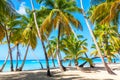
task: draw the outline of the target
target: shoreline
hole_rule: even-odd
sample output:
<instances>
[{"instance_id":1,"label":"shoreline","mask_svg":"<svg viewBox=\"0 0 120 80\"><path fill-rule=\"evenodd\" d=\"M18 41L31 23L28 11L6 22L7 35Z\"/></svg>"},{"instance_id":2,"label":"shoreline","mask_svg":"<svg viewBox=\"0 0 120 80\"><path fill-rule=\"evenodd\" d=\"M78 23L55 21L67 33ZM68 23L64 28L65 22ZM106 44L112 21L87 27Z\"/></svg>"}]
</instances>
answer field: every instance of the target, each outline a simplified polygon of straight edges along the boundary
<instances>
[{"instance_id":1,"label":"shoreline","mask_svg":"<svg viewBox=\"0 0 120 80\"><path fill-rule=\"evenodd\" d=\"M77 70L73 67L67 67L67 71L63 72L61 72L58 68L56 69L50 69L51 71L51 75L52 73L53 77L48 77L46 76L46 72L45 68L44 70L27 70L26 72L26 70L18 72L1 72L0 75L0 80L120 80L120 63L115 64L113 63L108 65L110 66L110 68L118 75L111 75L106 72L108 71L105 71L103 64L95 64L95 68L81 68L81 70ZM87 70L89 71L86 71Z\"/></svg>"}]
</instances>

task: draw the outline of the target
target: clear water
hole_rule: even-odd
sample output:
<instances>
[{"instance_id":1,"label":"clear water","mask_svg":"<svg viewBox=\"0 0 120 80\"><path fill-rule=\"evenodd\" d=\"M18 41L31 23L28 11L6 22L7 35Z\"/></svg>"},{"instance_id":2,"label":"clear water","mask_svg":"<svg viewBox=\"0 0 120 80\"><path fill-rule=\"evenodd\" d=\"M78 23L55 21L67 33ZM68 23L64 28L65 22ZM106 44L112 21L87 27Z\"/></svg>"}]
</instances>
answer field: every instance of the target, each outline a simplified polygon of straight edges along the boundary
<instances>
[{"instance_id":1,"label":"clear water","mask_svg":"<svg viewBox=\"0 0 120 80\"><path fill-rule=\"evenodd\" d=\"M41 65L40 67L39 61L35 60L26 60L23 70L28 70L41 69ZM6 65L3 71L10 71L10 60L8 60ZM43 68L46 68L46 61L42 59L43 60L40 60L41 64L42 62ZM68 66L70 61L63 61L63 64L66 68ZM95 58L93 62L96 63L101 63L101 59L97 58L96 60ZM51 68L53 68L53 65L52 60L49 60L50 69ZM4 61L5 60L0 60L0 67L3 65ZM15 69L16 64L16 60L13 60L14 67ZM54 60L56 67L58 67L57 60ZM18 64L19 62L18 66L20 66L22 62L22 60L19 60ZM84 61L82 60L77 61L80 63L78 64L82 64ZM119 63L120 61L119 59L116 59L116 62ZM74 63L73 60L71 65L74 66ZM90 66L88 64L85 65ZM106 58L105 61L107 61Z\"/></svg>"}]
</instances>

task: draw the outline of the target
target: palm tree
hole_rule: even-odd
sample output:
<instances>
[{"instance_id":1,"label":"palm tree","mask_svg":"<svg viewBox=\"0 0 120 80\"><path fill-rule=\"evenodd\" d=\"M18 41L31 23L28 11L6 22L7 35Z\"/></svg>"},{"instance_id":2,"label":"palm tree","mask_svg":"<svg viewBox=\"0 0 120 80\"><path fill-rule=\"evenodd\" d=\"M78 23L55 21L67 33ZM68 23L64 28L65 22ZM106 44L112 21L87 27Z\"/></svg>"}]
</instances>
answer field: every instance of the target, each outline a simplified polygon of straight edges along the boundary
<instances>
[{"instance_id":1,"label":"palm tree","mask_svg":"<svg viewBox=\"0 0 120 80\"><path fill-rule=\"evenodd\" d=\"M16 14L16 13L15 9L14 9L11 1L9 0L1 0L0 3L1 3L0 8L0 23L3 21L4 17L2 16L4 16L10 19L11 18L13 18Z\"/></svg>"},{"instance_id":2,"label":"palm tree","mask_svg":"<svg viewBox=\"0 0 120 80\"><path fill-rule=\"evenodd\" d=\"M20 25L19 26L21 27L16 28L16 30L12 32L12 38L13 36L12 40L14 44L19 44L21 43L28 46L27 47L25 54L24 59L19 69L16 69L20 71L21 71L24 66L25 62L28 52L29 46L31 46L33 50L34 48L35 50L37 43L37 35L34 22L33 23L33 18L32 13L28 13L28 15L27 16L23 15L18 16L21 18L17 20L16 20L11 23L13 27L14 26Z\"/></svg>"},{"instance_id":3,"label":"palm tree","mask_svg":"<svg viewBox=\"0 0 120 80\"><path fill-rule=\"evenodd\" d=\"M116 29L117 27L118 31L116 31L119 35L119 9L120 11L119 7L119 3L120 1L118 0L107 0L101 3L102 4L97 5L93 11L93 13L92 13L90 18L93 23L96 22L100 23L101 24L110 24L107 26L112 25L112 26L116 25ZM118 51L119 53L119 48Z\"/></svg>"},{"instance_id":4,"label":"palm tree","mask_svg":"<svg viewBox=\"0 0 120 80\"><path fill-rule=\"evenodd\" d=\"M99 45L103 51L104 55L107 56L109 62L111 62L111 57L114 56L114 53L117 53L118 49L116 49L116 46L119 46L119 40L117 32L117 27L115 26L109 26L101 25L103 26L97 25L96 24L94 31L94 33L96 37L98 40Z\"/></svg>"},{"instance_id":5,"label":"palm tree","mask_svg":"<svg viewBox=\"0 0 120 80\"><path fill-rule=\"evenodd\" d=\"M16 12L12 6L10 1L2 0L0 2L1 3L0 8L0 40L1 40L6 36L7 41L8 43L8 47L9 51L8 51L10 55L11 69L11 71L13 71L13 67L12 56L12 52L10 46L10 38L9 40L10 37L8 33L9 33L7 27L8 29L8 27L7 23L12 19L15 17L16 13ZM4 18L7 17L7 19ZM6 58L7 60L7 57ZM6 60L5 61L6 63ZM4 65L4 64L3 63L3 65Z\"/></svg>"},{"instance_id":6,"label":"palm tree","mask_svg":"<svg viewBox=\"0 0 120 80\"><path fill-rule=\"evenodd\" d=\"M45 56L47 69L47 76L51 76L49 66L47 54L44 43L42 40L42 36L39 29L37 21L36 14L34 7L34 5L32 1L33 0L30 0L33 12L35 25L37 30L38 36L40 38L42 45Z\"/></svg>"},{"instance_id":7,"label":"palm tree","mask_svg":"<svg viewBox=\"0 0 120 80\"><path fill-rule=\"evenodd\" d=\"M108 73L113 74L115 74L109 67L105 62L99 47L96 40L91 28L87 19L85 18L84 18L86 22L86 23L91 35L94 42L97 50L98 50L98 54L99 54L104 65ZM82 0L80 0L81 6L81 7L83 10L83 16L86 16L86 13L84 12L83 3L82 5Z\"/></svg>"},{"instance_id":8,"label":"palm tree","mask_svg":"<svg viewBox=\"0 0 120 80\"><path fill-rule=\"evenodd\" d=\"M10 37L11 32L10 27L8 23L8 20L10 19L4 19L3 23L2 21L1 24L2 22L1 27L4 32L3 31L4 36L3 34L1 39L3 39L3 37L6 37L6 39L8 46L8 52L10 56L10 61L11 67L11 71L13 71L13 65L12 52L10 45L10 39L11 35ZM4 17L4 16L3 15L3 17ZM7 57L6 58L7 60Z\"/></svg>"},{"instance_id":9,"label":"palm tree","mask_svg":"<svg viewBox=\"0 0 120 80\"><path fill-rule=\"evenodd\" d=\"M23 39L22 32L23 34L23 30L24 29L20 28L20 23L24 23L21 21L21 22L17 20L13 20L15 21L11 21L10 26L12 27L11 34L11 38L10 39L12 44L14 44L14 46L15 46L17 51L16 54L16 72L18 69L18 59L20 59L21 60L19 48L19 45L22 43ZM16 26L17 26L17 27L16 28ZM18 26L19 26L19 27L18 28Z\"/></svg>"},{"instance_id":10,"label":"palm tree","mask_svg":"<svg viewBox=\"0 0 120 80\"><path fill-rule=\"evenodd\" d=\"M80 59L88 61L92 66L92 62L91 59L87 58L84 58L83 55L84 54L88 51L87 50L84 46L85 46L86 39L84 40L78 40L72 35L70 36L66 36L68 37L63 38L62 43L64 44L61 44L65 46L65 48L62 48L63 52L65 52L66 56L63 58L65 59L69 60L67 59L74 60L76 68L79 69L78 60Z\"/></svg>"},{"instance_id":11,"label":"palm tree","mask_svg":"<svg viewBox=\"0 0 120 80\"><path fill-rule=\"evenodd\" d=\"M47 9L48 12L49 10L49 13L45 20L44 21L41 26L41 32L42 34L46 34L48 36L51 32L53 28L57 28L58 30L58 35L57 39L58 38L57 42L56 51L58 63L61 70L61 71L65 71L65 69L60 60L59 54L60 52L59 48L60 36L63 34L71 34L69 33L73 31L71 27L71 23L72 24L76 27L78 28L79 26L81 29L81 25L80 22L71 15L70 13L75 12L81 12L81 8L80 10L77 6L76 8L76 4L75 1L72 1L68 0L70 1L64 0L53 0L55 1L51 0L47 0L41 1L43 0L38 0L38 2L42 3L42 1Z\"/></svg>"}]
</instances>

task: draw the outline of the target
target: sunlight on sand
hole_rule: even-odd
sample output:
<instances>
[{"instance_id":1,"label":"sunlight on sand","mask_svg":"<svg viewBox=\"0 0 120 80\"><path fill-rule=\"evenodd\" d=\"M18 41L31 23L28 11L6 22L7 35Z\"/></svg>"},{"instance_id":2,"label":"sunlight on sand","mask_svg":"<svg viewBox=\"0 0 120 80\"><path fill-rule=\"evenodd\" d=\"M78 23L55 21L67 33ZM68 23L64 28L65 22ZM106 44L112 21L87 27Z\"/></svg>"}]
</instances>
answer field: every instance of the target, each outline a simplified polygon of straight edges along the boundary
<instances>
[{"instance_id":1,"label":"sunlight on sand","mask_svg":"<svg viewBox=\"0 0 120 80\"><path fill-rule=\"evenodd\" d=\"M109 64L109 65L111 68L117 75L111 75L107 73L103 67L103 65L101 64L97 64L96 63L95 68L81 68L81 70L77 70L73 67L68 67L67 70L68 71L62 72L61 73L59 69L51 69L51 75L52 73L53 77L47 77L46 74L46 70L38 70L30 71L14 72L6 72L0 73L0 80L120 80L120 64Z\"/></svg>"}]
</instances>

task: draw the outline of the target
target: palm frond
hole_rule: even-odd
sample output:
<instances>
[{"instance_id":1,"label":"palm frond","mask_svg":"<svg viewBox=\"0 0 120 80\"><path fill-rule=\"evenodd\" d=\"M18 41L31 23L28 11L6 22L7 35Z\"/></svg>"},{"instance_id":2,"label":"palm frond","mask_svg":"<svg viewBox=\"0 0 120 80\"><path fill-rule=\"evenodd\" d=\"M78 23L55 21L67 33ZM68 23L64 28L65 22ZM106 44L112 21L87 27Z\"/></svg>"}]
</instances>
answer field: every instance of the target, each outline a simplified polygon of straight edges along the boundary
<instances>
[{"instance_id":1,"label":"palm frond","mask_svg":"<svg viewBox=\"0 0 120 80\"><path fill-rule=\"evenodd\" d=\"M2 41L4 39L5 35L5 33L1 25L0 27L0 41Z\"/></svg>"}]
</instances>

